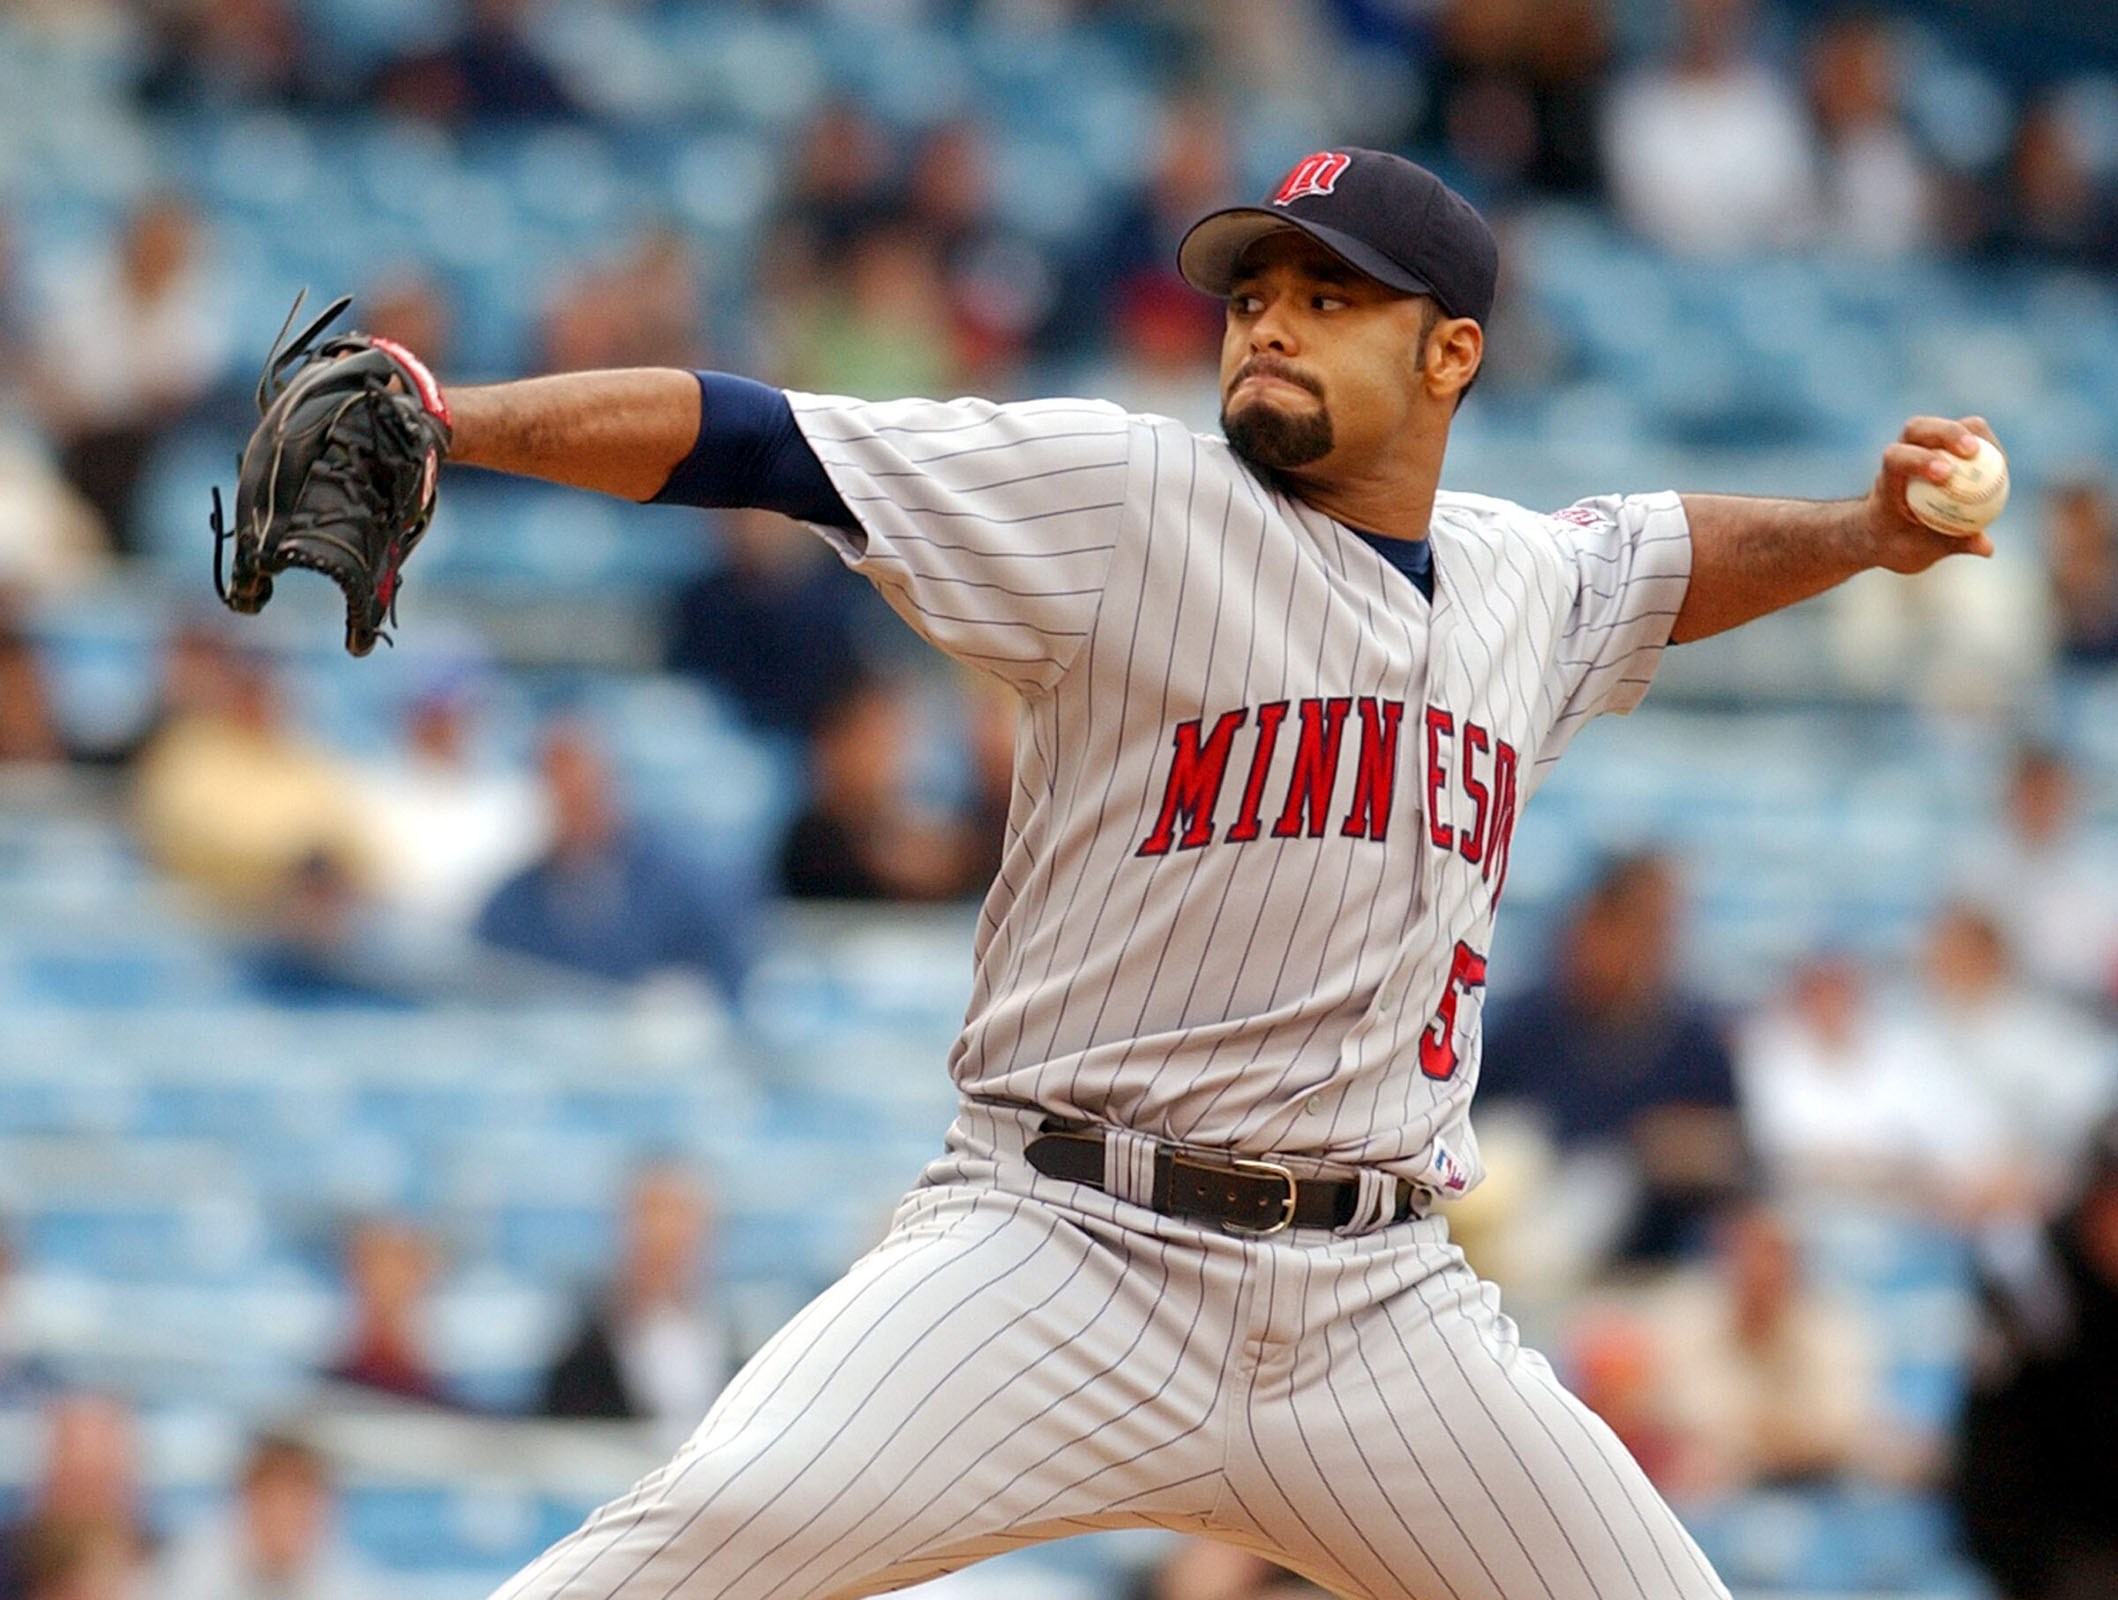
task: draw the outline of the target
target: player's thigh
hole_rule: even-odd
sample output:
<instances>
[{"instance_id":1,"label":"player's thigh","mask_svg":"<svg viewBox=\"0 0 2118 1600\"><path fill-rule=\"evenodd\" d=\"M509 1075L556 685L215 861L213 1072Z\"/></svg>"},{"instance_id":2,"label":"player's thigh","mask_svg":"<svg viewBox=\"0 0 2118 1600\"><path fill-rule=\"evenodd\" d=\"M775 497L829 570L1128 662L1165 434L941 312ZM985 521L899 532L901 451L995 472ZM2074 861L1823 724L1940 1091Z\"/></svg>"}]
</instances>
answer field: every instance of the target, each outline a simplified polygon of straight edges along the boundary
<instances>
[{"instance_id":1,"label":"player's thigh","mask_svg":"<svg viewBox=\"0 0 2118 1600\"><path fill-rule=\"evenodd\" d=\"M1342 1594L1429 1600L1726 1600L1726 1593L1696 1547L1614 1434L1560 1385L1544 1358L1521 1348L1494 1295L1444 1244L1433 1271L1406 1274L1405 1286L1350 1316L1319 1319L1293 1350L1284 1381L1258 1390L1242 1429L1244 1463L1231 1476L1246 1517L1298 1567Z\"/></svg>"},{"instance_id":2,"label":"player's thigh","mask_svg":"<svg viewBox=\"0 0 2118 1600\"><path fill-rule=\"evenodd\" d=\"M887 1240L771 1341L741 1373L675 1459L533 1564L502 1592L510 1600L639 1600L860 1595L900 1586L1020 1544L1096 1526L1180 1522L1210 1505L1216 1455L1203 1428L1227 1334L1210 1331L1205 1263L1139 1240L1086 1232L1070 1214L995 1191L925 1190L910 1199Z\"/></svg>"}]
</instances>

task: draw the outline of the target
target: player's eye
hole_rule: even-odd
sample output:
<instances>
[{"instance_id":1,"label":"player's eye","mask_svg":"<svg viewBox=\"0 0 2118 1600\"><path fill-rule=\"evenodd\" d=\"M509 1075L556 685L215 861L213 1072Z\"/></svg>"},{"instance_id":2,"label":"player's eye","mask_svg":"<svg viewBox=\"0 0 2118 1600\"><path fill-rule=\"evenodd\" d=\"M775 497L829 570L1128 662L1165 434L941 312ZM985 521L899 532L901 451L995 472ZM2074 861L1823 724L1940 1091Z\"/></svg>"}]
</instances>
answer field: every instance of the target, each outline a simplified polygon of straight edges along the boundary
<instances>
[{"instance_id":1,"label":"player's eye","mask_svg":"<svg viewBox=\"0 0 2118 1600\"><path fill-rule=\"evenodd\" d=\"M1238 293L1230 297L1230 307L1237 315L1254 316L1262 309L1262 301L1256 294Z\"/></svg>"},{"instance_id":2,"label":"player's eye","mask_svg":"<svg viewBox=\"0 0 2118 1600\"><path fill-rule=\"evenodd\" d=\"M1327 312L1345 309L1349 302L1338 296L1322 293L1311 296L1312 310Z\"/></svg>"}]
</instances>

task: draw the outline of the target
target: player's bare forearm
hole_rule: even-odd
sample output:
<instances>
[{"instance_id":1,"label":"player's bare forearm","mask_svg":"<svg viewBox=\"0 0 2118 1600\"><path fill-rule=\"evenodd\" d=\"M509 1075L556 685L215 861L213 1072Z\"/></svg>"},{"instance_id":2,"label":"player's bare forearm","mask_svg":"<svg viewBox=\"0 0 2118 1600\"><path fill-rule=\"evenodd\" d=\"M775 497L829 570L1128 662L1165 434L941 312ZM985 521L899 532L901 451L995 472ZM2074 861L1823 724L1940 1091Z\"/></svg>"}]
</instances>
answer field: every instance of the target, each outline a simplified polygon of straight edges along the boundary
<instances>
[{"instance_id":1,"label":"player's bare forearm","mask_svg":"<svg viewBox=\"0 0 2118 1600\"><path fill-rule=\"evenodd\" d=\"M694 374L678 369L642 368L561 374L487 386L452 388L446 392L453 424L452 461L571 485L645 502L660 492L697 439L701 417L700 385Z\"/></svg>"},{"instance_id":2,"label":"player's bare forearm","mask_svg":"<svg viewBox=\"0 0 2118 1600\"><path fill-rule=\"evenodd\" d=\"M1870 565L1866 500L1817 502L1687 494L1682 497L1692 533L1692 574L1671 637L1679 642L1710 636L1822 592Z\"/></svg>"},{"instance_id":3,"label":"player's bare forearm","mask_svg":"<svg viewBox=\"0 0 2118 1600\"><path fill-rule=\"evenodd\" d=\"M1953 420L1925 417L1912 419L1883 455L1881 469L1867 496L1828 502L1684 494L1692 541L1692 575L1671 636L1678 642L1708 637L1815 595L1872 566L1913 573L1950 554L1990 555L1993 547L1985 535L1961 538L1937 532L1914 520L1905 506L1905 486L1916 475L1943 483L1952 471L1947 452L1966 457L1975 449L1974 435L1993 436L1980 418Z\"/></svg>"}]
</instances>

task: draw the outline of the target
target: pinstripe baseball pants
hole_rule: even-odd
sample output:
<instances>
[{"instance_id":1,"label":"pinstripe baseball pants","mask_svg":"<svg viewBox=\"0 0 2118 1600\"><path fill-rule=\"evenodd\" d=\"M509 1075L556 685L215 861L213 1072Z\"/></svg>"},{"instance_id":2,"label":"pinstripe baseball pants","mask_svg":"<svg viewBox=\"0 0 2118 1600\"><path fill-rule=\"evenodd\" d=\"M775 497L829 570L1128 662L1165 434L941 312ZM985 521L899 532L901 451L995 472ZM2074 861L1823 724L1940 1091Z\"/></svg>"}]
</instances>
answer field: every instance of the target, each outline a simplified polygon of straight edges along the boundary
<instances>
[{"instance_id":1,"label":"pinstripe baseball pants","mask_svg":"<svg viewBox=\"0 0 2118 1600\"><path fill-rule=\"evenodd\" d=\"M1610 1431L1559 1385L1431 1218L1346 1237L1309 1229L1250 1240L1195 1226L1032 1171L1020 1154L1035 1117L970 1105L951 1132L949 1151L900 1206L888 1236L748 1363L679 1454L509 1581L498 1600L845 1600L903 1587L1022 1545L1097 1529L1150 1526L1206 1535L1255 1549L1344 1596L1430 1600L1656 1600L1727 1595L1692 1542Z\"/></svg>"}]
</instances>

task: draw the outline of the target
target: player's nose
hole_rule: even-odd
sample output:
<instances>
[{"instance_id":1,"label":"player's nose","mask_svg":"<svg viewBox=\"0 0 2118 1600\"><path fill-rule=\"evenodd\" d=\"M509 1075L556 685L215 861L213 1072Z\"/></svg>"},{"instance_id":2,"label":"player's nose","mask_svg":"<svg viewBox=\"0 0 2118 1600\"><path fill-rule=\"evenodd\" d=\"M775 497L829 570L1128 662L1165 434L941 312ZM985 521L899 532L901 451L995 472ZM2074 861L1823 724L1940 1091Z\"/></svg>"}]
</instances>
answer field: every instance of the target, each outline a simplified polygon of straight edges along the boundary
<instances>
[{"instance_id":1,"label":"player's nose","mask_svg":"<svg viewBox=\"0 0 2118 1600\"><path fill-rule=\"evenodd\" d=\"M1276 297L1268 301L1253 320L1249 329L1248 348L1254 354L1269 351L1292 355L1298 348L1298 340L1291 320L1284 312L1285 297Z\"/></svg>"}]
</instances>

